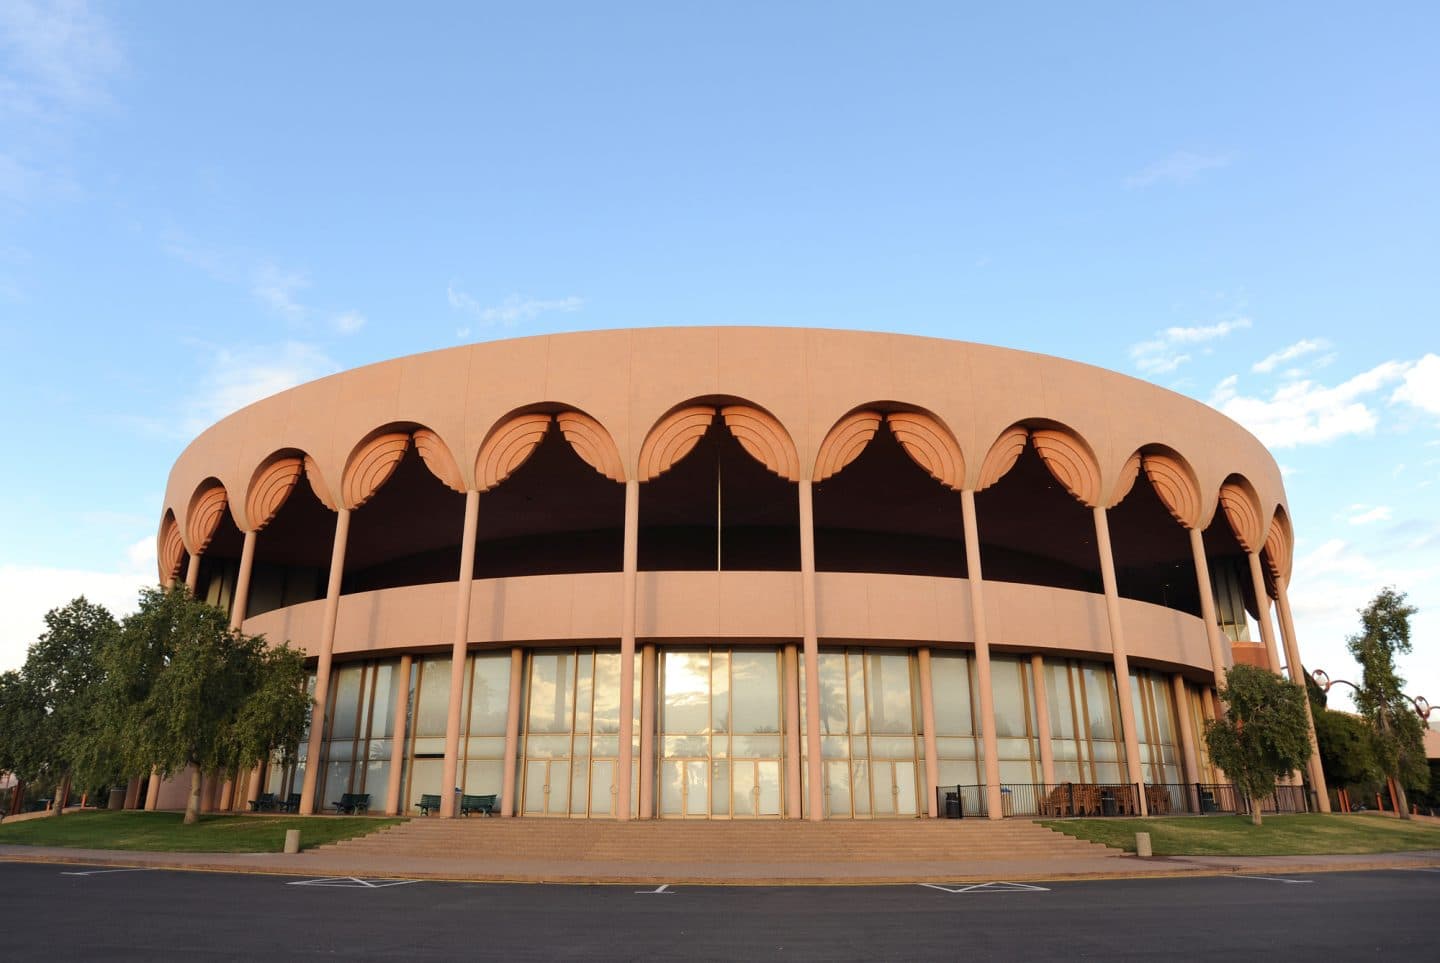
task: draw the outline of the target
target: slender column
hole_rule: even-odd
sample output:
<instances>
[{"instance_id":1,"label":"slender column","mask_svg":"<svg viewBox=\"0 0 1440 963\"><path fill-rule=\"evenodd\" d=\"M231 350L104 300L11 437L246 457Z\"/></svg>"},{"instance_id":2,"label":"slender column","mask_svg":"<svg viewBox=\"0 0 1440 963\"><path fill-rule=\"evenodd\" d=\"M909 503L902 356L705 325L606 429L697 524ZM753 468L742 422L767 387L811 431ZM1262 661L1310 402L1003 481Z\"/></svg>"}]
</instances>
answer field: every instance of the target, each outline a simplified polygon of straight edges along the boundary
<instances>
[{"instance_id":1,"label":"slender column","mask_svg":"<svg viewBox=\"0 0 1440 963\"><path fill-rule=\"evenodd\" d=\"M984 600L983 581L977 519L973 489L966 489L961 492L968 581L970 594L977 677L976 681L979 692L984 768L988 816L992 819L1003 819L990 657Z\"/></svg>"},{"instance_id":2,"label":"slender column","mask_svg":"<svg viewBox=\"0 0 1440 963\"><path fill-rule=\"evenodd\" d=\"M1266 589L1258 552L1247 553L1257 607L1257 620L1268 657L1270 670L1277 674L1281 672L1283 663L1278 650L1269 610L1269 595Z\"/></svg>"},{"instance_id":3,"label":"slender column","mask_svg":"<svg viewBox=\"0 0 1440 963\"><path fill-rule=\"evenodd\" d=\"M254 766L249 774L246 793L246 807L248 810L250 803L258 801L268 764L268 759L263 759Z\"/></svg>"},{"instance_id":4,"label":"slender column","mask_svg":"<svg viewBox=\"0 0 1440 963\"><path fill-rule=\"evenodd\" d=\"M156 811L158 804L158 796L162 781L158 770L152 767L147 788L145 804L145 811Z\"/></svg>"},{"instance_id":5,"label":"slender column","mask_svg":"<svg viewBox=\"0 0 1440 963\"><path fill-rule=\"evenodd\" d=\"M517 815L516 778L523 672L523 651L519 646L511 649L511 660L505 741L504 749L501 809L501 816L508 817Z\"/></svg>"},{"instance_id":6,"label":"slender column","mask_svg":"<svg viewBox=\"0 0 1440 963\"><path fill-rule=\"evenodd\" d=\"M1173 699L1179 724L1179 731L1184 769L1184 782L1193 783L1201 781L1199 768L1196 735L1193 728L1189 709L1187 689L1182 675L1176 673L1171 675Z\"/></svg>"},{"instance_id":7,"label":"slender column","mask_svg":"<svg viewBox=\"0 0 1440 963\"><path fill-rule=\"evenodd\" d=\"M140 777L132 777L127 782L126 791L123 806L124 810L132 810L137 808L142 781Z\"/></svg>"},{"instance_id":8,"label":"slender column","mask_svg":"<svg viewBox=\"0 0 1440 963\"><path fill-rule=\"evenodd\" d=\"M657 691L657 651L653 643L642 647L640 760L639 765L639 816L643 819L654 818L653 804L655 749L654 745Z\"/></svg>"},{"instance_id":9,"label":"slender column","mask_svg":"<svg viewBox=\"0 0 1440 963\"><path fill-rule=\"evenodd\" d=\"M451 665L451 674L440 813L441 818L452 818L457 815L455 794L450 790L458 786L458 759L470 610L478 524L479 492L471 489L466 495L461 557L458 577Z\"/></svg>"},{"instance_id":10,"label":"slender column","mask_svg":"<svg viewBox=\"0 0 1440 963\"><path fill-rule=\"evenodd\" d=\"M619 754L616 777L616 818L623 821L631 818L631 774L633 755L634 706L633 702L637 591L639 482L632 479L626 482L623 555L621 650L621 672Z\"/></svg>"},{"instance_id":11,"label":"slender column","mask_svg":"<svg viewBox=\"0 0 1440 963\"><path fill-rule=\"evenodd\" d=\"M1287 653L1291 680L1302 687L1306 685L1291 608L1288 599L1288 591L1284 580L1277 579L1277 607L1282 635ZM1306 703L1307 725L1312 752L1307 768L1311 783L1317 794L1317 800L1321 813L1331 812L1328 790L1319 753L1318 744L1313 723L1313 715L1307 694Z\"/></svg>"},{"instance_id":12,"label":"slender column","mask_svg":"<svg viewBox=\"0 0 1440 963\"><path fill-rule=\"evenodd\" d=\"M228 771L220 789L216 808L222 811L231 811L234 807L234 793L235 779Z\"/></svg>"},{"instance_id":13,"label":"slender column","mask_svg":"<svg viewBox=\"0 0 1440 963\"><path fill-rule=\"evenodd\" d=\"M1036 709L1037 732L1042 772L1042 781L1048 787L1056 784L1049 706L1043 656L1035 653L1031 658L1032 685Z\"/></svg>"},{"instance_id":14,"label":"slender column","mask_svg":"<svg viewBox=\"0 0 1440 963\"><path fill-rule=\"evenodd\" d=\"M786 765L787 812L790 819L803 819L801 760L798 653L795 644L785 645L783 658L785 703Z\"/></svg>"},{"instance_id":15,"label":"slender column","mask_svg":"<svg viewBox=\"0 0 1440 963\"><path fill-rule=\"evenodd\" d=\"M188 592L194 597L197 593L200 564L200 554L190 554L188 562L186 576L186 587Z\"/></svg>"},{"instance_id":16,"label":"slender column","mask_svg":"<svg viewBox=\"0 0 1440 963\"><path fill-rule=\"evenodd\" d=\"M1116 578L1106 510L1098 506L1093 509L1113 658L1127 760L1128 782L1141 785L1139 793L1139 807L1141 816L1148 814L1143 790L1144 776L1141 764L1136 724Z\"/></svg>"},{"instance_id":17,"label":"slender column","mask_svg":"<svg viewBox=\"0 0 1440 963\"><path fill-rule=\"evenodd\" d=\"M257 535L255 531L245 531L236 585L231 607L230 626L231 630L239 630L246 617Z\"/></svg>"},{"instance_id":18,"label":"slender column","mask_svg":"<svg viewBox=\"0 0 1440 963\"><path fill-rule=\"evenodd\" d=\"M825 819L823 769L820 733L820 697L818 679L818 634L812 482L803 478L799 482L799 502L801 553L801 574L803 625L803 653L805 669L806 703L806 726L808 798L808 820L819 821Z\"/></svg>"},{"instance_id":19,"label":"slender column","mask_svg":"<svg viewBox=\"0 0 1440 963\"><path fill-rule=\"evenodd\" d=\"M406 747L409 741L409 733L406 723L409 707L410 680L413 666L413 656L404 654L400 660L396 700L394 704L391 727L392 755L386 794L385 811L394 815L402 815L406 808L401 799L403 767L407 754Z\"/></svg>"},{"instance_id":20,"label":"slender column","mask_svg":"<svg viewBox=\"0 0 1440 963\"><path fill-rule=\"evenodd\" d=\"M345 553L351 514L348 508L340 508L337 517L317 661L315 699L312 715L299 811L304 814L313 814L318 779L323 765L320 756L320 748L324 733L335 631L337 621Z\"/></svg>"},{"instance_id":21,"label":"slender column","mask_svg":"<svg viewBox=\"0 0 1440 963\"><path fill-rule=\"evenodd\" d=\"M933 687L931 668L931 650L927 647L920 647L918 651L918 665L921 691L923 736L927 790L927 805L930 818L938 818L940 814L938 801L939 767L935 730Z\"/></svg>"},{"instance_id":22,"label":"slender column","mask_svg":"<svg viewBox=\"0 0 1440 963\"><path fill-rule=\"evenodd\" d=\"M1212 661L1212 668L1216 687L1222 687L1225 682L1226 663L1222 638L1219 626L1213 591L1203 539L1203 533L1195 528L1188 529L1202 614Z\"/></svg>"}]
</instances>

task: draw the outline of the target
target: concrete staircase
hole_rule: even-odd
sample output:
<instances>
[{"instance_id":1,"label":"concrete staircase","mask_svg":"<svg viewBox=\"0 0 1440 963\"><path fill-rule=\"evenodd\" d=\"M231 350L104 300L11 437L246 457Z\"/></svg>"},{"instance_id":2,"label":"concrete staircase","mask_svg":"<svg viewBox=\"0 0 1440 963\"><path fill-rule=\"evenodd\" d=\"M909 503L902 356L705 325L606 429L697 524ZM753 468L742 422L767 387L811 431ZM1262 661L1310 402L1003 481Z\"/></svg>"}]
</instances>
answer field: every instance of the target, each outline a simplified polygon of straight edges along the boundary
<instances>
[{"instance_id":1,"label":"concrete staircase","mask_svg":"<svg viewBox=\"0 0 1440 963\"><path fill-rule=\"evenodd\" d=\"M665 864L753 864L966 863L982 861L1043 860L1116 855L1119 851L1057 833L1026 820L929 820L800 822L796 821L655 821L617 822L555 819L474 817L448 820L420 818L361 837L322 847L313 852L351 855L359 859L397 857L500 864L582 862L655 867Z\"/></svg>"}]
</instances>

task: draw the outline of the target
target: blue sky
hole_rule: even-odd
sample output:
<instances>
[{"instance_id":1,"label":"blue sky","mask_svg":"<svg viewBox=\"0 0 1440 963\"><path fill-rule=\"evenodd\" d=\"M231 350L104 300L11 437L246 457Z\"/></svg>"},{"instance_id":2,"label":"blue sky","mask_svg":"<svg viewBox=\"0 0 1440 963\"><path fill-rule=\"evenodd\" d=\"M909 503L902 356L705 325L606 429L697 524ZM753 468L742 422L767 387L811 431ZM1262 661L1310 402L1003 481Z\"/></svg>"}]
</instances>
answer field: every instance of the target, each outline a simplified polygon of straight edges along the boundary
<instances>
[{"instance_id":1,"label":"blue sky","mask_svg":"<svg viewBox=\"0 0 1440 963\"><path fill-rule=\"evenodd\" d=\"M974 340L1065 356L1130 373L1217 405L1269 442L1284 469L1299 538L1293 594L1307 663L1353 676L1342 642L1359 604L1391 582L1423 606L1409 689L1440 698L1440 256L1440 67L1432 47L1440 22L1435 5L1220 4L1157 10L1156 5L764 4L321 4L47 3L7 0L0 7L0 391L9 440L0 486L0 668L17 664L45 609L83 590L120 607L154 571L153 540L168 466L198 429L254 398L336 369L469 341L596 327L731 323L869 328Z\"/></svg>"}]
</instances>

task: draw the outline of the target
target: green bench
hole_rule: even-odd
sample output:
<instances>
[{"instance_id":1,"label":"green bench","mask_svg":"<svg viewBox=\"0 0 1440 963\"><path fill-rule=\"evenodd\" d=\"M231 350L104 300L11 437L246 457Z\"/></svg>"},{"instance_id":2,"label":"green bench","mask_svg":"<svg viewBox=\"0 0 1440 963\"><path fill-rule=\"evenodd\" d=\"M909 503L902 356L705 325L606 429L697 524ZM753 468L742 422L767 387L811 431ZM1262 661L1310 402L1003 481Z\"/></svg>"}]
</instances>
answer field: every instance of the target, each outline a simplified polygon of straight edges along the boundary
<instances>
[{"instance_id":1,"label":"green bench","mask_svg":"<svg viewBox=\"0 0 1440 963\"><path fill-rule=\"evenodd\" d=\"M298 813L301 801L301 793L289 793L284 802L277 802L277 807L281 812Z\"/></svg>"},{"instance_id":2,"label":"green bench","mask_svg":"<svg viewBox=\"0 0 1440 963\"><path fill-rule=\"evenodd\" d=\"M481 795L466 795L462 796L461 814L466 816L477 812L487 816L494 815L497 805L497 794Z\"/></svg>"},{"instance_id":3,"label":"green bench","mask_svg":"<svg viewBox=\"0 0 1440 963\"><path fill-rule=\"evenodd\" d=\"M441 805L441 798L439 794L422 794L420 801L414 805L421 810L422 815L428 816L433 811L438 812Z\"/></svg>"},{"instance_id":4,"label":"green bench","mask_svg":"<svg viewBox=\"0 0 1440 963\"><path fill-rule=\"evenodd\" d=\"M274 793L267 792L261 793L257 799L249 801L249 807L251 812L270 812L275 810L279 804Z\"/></svg>"},{"instance_id":5,"label":"green bench","mask_svg":"<svg viewBox=\"0 0 1440 963\"><path fill-rule=\"evenodd\" d=\"M331 802L337 813L356 814L367 813L370 802L370 795L357 793L343 793L340 801Z\"/></svg>"}]
</instances>

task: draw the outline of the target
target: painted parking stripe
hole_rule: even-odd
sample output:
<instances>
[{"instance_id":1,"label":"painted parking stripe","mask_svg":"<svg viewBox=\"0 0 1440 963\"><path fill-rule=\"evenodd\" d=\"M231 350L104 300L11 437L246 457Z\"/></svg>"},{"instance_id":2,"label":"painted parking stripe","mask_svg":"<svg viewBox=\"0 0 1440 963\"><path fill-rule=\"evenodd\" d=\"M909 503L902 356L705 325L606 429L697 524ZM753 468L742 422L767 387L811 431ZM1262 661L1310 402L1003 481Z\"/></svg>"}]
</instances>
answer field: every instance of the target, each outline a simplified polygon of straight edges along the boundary
<instances>
[{"instance_id":1,"label":"painted parking stripe","mask_svg":"<svg viewBox=\"0 0 1440 963\"><path fill-rule=\"evenodd\" d=\"M1313 880L1306 880L1259 876L1243 875L1237 874L1232 878L1269 881L1273 881L1290 884L1304 884L1313 883Z\"/></svg>"},{"instance_id":2,"label":"painted parking stripe","mask_svg":"<svg viewBox=\"0 0 1440 963\"><path fill-rule=\"evenodd\" d=\"M663 884L654 890L646 891L635 891L635 895L675 895L675 893L669 889L669 884Z\"/></svg>"},{"instance_id":3,"label":"painted parking stripe","mask_svg":"<svg viewBox=\"0 0 1440 963\"><path fill-rule=\"evenodd\" d=\"M361 889L377 889L412 884L421 881L412 879L363 878L350 876L346 877L320 878L287 882L286 885Z\"/></svg>"},{"instance_id":4,"label":"painted parking stripe","mask_svg":"<svg viewBox=\"0 0 1440 963\"><path fill-rule=\"evenodd\" d=\"M977 892L993 893L998 892L1049 892L1049 888L1027 884L1002 881L994 881L985 883L973 884L951 887L936 884L922 883L918 885L952 894L957 894Z\"/></svg>"},{"instance_id":5,"label":"painted parking stripe","mask_svg":"<svg viewBox=\"0 0 1440 963\"><path fill-rule=\"evenodd\" d=\"M63 876L89 876L107 874L151 871L149 868L138 867L134 868L107 869L86 871L64 871L59 874Z\"/></svg>"}]
</instances>

